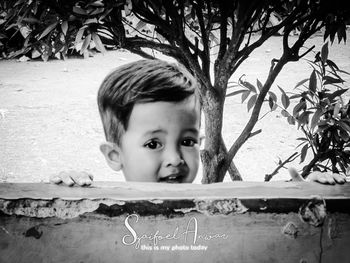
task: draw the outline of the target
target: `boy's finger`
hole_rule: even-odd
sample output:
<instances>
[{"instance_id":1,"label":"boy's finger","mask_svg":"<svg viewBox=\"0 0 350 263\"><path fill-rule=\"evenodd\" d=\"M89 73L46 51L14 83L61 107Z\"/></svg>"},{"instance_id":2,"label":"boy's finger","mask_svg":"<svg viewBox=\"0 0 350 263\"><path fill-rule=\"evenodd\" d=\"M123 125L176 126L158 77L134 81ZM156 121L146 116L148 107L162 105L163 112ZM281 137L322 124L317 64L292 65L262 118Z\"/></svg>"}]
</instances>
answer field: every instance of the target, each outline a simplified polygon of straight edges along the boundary
<instances>
[{"instance_id":1,"label":"boy's finger","mask_svg":"<svg viewBox=\"0 0 350 263\"><path fill-rule=\"evenodd\" d=\"M334 180L339 184L344 184L346 181L346 176L338 173L334 173L333 176Z\"/></svg>"},{"instance_id":2,"label":"boy's finger","mask_svg":"<svg viewBox=\"0 0 350 263\"><path fill-rule=\"evenodd\" d=\"M62 183L62 179L57 175L52 175L54 176L50 176L49 181L49 182L54 184L58 184Z\"/></svg>"},{"instance_id":3,"label":"boy's finger","mask_svg":"<svg viewBox=\"0 0 350 263\"><path fill-rule=\"evenodd\" d=\"M87 174L89 173L84 172L80 172L75 174L74 178L73 176L70 177L73 177L75 182L80 186L87 186L91 185L92 181L91 176L93 179L92 175Z\"/></svg>"},{"instance_id":4,"label":"boy's finger","mask_svg":"<svg viewBox=\"0 0 350 263\"><path fill-rule=\"evenodd\" d=\"M94 180L94 176L93 175L86 172L82 172L85 174L84 179L85 180L84 185L89 186L91 185L93 180Z\"/></svg>"},{"instance_id":5,"label":"boy's finger","mask_svg":"<svg viewBox=\"0 0 350 263\"><path fill-rule=\"evenodd\" d=\"M325 180L327 184L331 184L332 185L336 184L336 182L333 176L325 176Z\"/></svg>"},{"instance_id":6,"label":"boy's finger","mask_svg":"<svg viewBox=\"0 0 350 263\"><path fill-rule=\"evenodd\" d=\"M68 172L60 172L58 176L61 178L62 182L68 186L73 186L75 183L71 177Z\"/></svg>"},{"instance_id":7,"label":"boy's finger","mask_svg":"<svg viewBox=\"0 0 350 263\"><path fill-rule=\"evenodd\" d=\"M323 172L313 172L308 176L308 180L321 183L324 184L329 184L334 185L336 183L332 175L332 174L327 173Z\"/></svg>"},{"instance_id":8,"label":"boy's finger","mask_svg":"<svg viewBox=\"0 0 350 263\"><path fill-rule=\"evenodd\" d=\"M291 177L292 181L305 181L303 177L299 174L295 168L289 168L288 170Z\"/></svg>"},{"instance_id":9,"label":"boy's finger","mask_svg":"<svg viewBox=\"0 0 350 263\"><path fill-rule=\"evenodd\" d=\"M88 176L91 181L93 181L94 178L92 174L87 173Z\"/></svg>"}]
</instances>

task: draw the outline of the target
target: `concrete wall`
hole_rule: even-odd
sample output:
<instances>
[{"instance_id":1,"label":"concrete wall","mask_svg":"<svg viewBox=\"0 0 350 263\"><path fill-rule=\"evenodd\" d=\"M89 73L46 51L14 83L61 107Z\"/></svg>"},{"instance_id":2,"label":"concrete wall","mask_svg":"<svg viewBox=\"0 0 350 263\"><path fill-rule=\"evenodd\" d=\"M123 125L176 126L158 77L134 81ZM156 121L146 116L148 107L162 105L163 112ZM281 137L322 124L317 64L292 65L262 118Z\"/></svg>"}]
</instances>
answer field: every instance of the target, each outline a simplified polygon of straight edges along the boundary
<instances>
[{"instance_id":1,"label":"concrete wall","mask_svg":"<svg viewBox=\"0 0 350 263\"><path fill-rule=\"evenodd\" d=\"M90 188L67 187L45 184L0 184L0 262L175 262L333 262L350 262L350 184L333 186L325 186L314 183L285 183L279 182L261 183L236 182L207 185L176 185L141 183L96 183Z\"/></svg>"}]
</instances>

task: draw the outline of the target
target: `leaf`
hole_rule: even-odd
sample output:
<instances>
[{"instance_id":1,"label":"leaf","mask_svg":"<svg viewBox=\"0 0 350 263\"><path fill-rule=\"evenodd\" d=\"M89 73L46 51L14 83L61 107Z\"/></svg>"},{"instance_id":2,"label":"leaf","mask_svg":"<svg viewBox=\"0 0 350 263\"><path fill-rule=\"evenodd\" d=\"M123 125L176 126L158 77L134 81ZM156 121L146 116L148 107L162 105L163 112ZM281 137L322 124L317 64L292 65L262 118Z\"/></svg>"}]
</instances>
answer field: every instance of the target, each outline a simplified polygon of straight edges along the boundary
<instances>
[{"instance_id":1,"label":"leaf","mask_svg":"<svg viewBox=\"0 0 350 263\"><path fill-rule=\"evenodd\" d=\"M287 119L288 123L291 125L295 125L295 118L293 116L289 116Z\"/></svg>"},{"instance_id":2,"label":"leaf","mask_svg":"<svg viewBox=\"0 0 350 263\"><path fill-rule=\"evenodd\" d=\"M328 42L327 42L322 46L321 51L321 59L324 64L327 61L329 52L328 47Z\"/></svg>"},{"instance_id":3,"label":"leaf","mask_svg":"<svg viewBox=\"0 0 350 263\"><path fill-rule=\"evenodd\" d=\"M18 24L16 23L14 23L10 25L5 28L6 31L14 27L18 27Z\"/></svg>"},{"instance_id":4,"label":"leaf","mask_svg":"<svg viewBox=\"0 0 350 263\"><path fill-rule=\"evenodd\" d=\"M227 89L234 88L234 87L238 87L239 85L235 82L231 81L233 82L228 82Z\"/></svg>"},{"instance_id":5,"label":"leaf","mask_svg":"<svg viewBox=\"0 0 350 263\"><path fill-rule=\"evenodd\" d=\"M24 17L22 21L28 23L33 24L37 24L41 23L40 20L36 19L38 18L30 17L26 17L25 19Z\"/></svg>"},{"instance_id":6,"label":"leaf","mask_svg":"<svg viewBox=\"0 0 350 263\"><path fill-rule=\"evenodd\" d=\"M143 30L141 29L144 29L147 25L147 23L141 20L139 20L136 26L136 30L141 31Z\"/></svg>"},{"instance_id":7,"label":"leaf","mask_svg":"<svg viewBox=\"0 0 350 263\"><path fill-rule=\"evenodd\" d=\"M277 98L276 94L270 91L268 93L270 97L271 97L274 102L277 102Z\"/></svg>"},{"instance_id":8,"label":"leaf","mask_svg":"<svg viewBox=\"0 0 350 263\"><path fill-rule=\"evenodd\" d=\"M196 17L195 9L193 6L191 9L191 17L194 21Z\"/></svg>"},{"instance_id":9,"label":"leaf","mask_svg":"<svg viewBox=\"0 0 350 263\"><path fill-rule=\"evenodd\" d=\"M23 47L27 47L30 46L29 43L30 39L31 40L30 36L27 36L23 45Z\"/></svg>"},{"instance_id":10,"label":"leaf","mask_svg":"<svg viewBox=\"0 0 350 263\"><path fill-rule=\"evenodd\" d=\"M330 37L329 35L331 43L332 44L333 44L336 33L337 32L333 29L334 30L330 29L332 30L330 33Z\"/></svg>"},{"instance_id":11,"label":"leaf","mask_svg":"<svg viewBox=\"0 0 350 263\"><path fill-rule=\"evenodd\" d=\"M326 85L331 84L342 83L345 81L340 78L335 78L328 76L324 76L323 79L324 80L323 84Z\"/></svg>"},{"instance_id":12,"label":"leaf","mask_svg":"<svg viewBox=\"0 0 350 263\"><path fill-rule=\"evenodd\" d=\"M124 6L124 11L126 16L130 15L132 10L132 4L131 0L126 0L126 2Z\"/></svg>"},{"instance_id":13,"label":"leaf","mask_svg":"<svg viewBox=\"0 0 350 263\"><path fill-rule=\"evenodd\" d=\"M338 70L339 72L345 74L350 75L350 73L346 71L342 70Z\"/></svg>"},{"instance_id":14,"label":"leaf","mask_svg":"<svg viewBox=\"0 0 350 263\"><path fill-rule=\"evenodd\" d=\"M309 115L313 112L309 111L305 111L298 117L298 121L300 125L307 125L309 122Z\"/></svg>"},{"instance_id":15,"label":"leaf","mask_svg":"<svg viewBox=\"0 0 350 263\"><path fill-rule=\"evenodd\" d=\"M338 117L340 110L340 102L338 101L335 105L333 111L333 117L334 119L338 119Z\"/></svg>"},{"instance_id":16,"label":"leaf","mask_svg":"<svg viewBox=\"0 0 350 263\"><path fill-rule=\"evenodd\" d=\"M291 116L287 111L283 109L282 111L281 109L281 115L285 117L287 117Z\"/></svg>"},{"instance_id":17,"label":"leaf","mask_svg":"<svg viewBox=\"0 0 350 263\"><path fill-rule=\"evenodd\" d=\"M302 95L300 94L295 94L289 97L290 100L295 99L302 97Z\"/></svg>"},{"instance_id":18,"label":"leaf","mask_svg":"<svg viewBox=\"0 0 350 263\"><path fill-rule=\"evenodd\" d=\"M309 81L309 78L305 78L307 79L303 79L302 81L298 82L294 88L294 89L302 85L306 82Z\"/></svg>"},{"instance_id":19,"label":"leaf","mask_svg":"<svg viewBox=\"0 0 350 263\"><path fill-rule=\"evenodd\" d=\"M340 130L340 137L341 137L343 141L348 142L350 138L350 137L349 133L344 131L345 130Z\"/></svg>"},{"instance_id":20,"label":"leaf","mask_svg":"<svg viewBox=\"0 0 350 263\"><path fill-rule=\"evenodd\" d=\"M89 18L91 19L87 19L84 21L84 25L93 24L98 23L97 19L95 18Z\"/></svg>"},{"instance_id":21,"label":"leaf","mask_svg":"<svg viewBox=\"0 0 350 263\"><path fill-rule=\"evenodd\" d=\"M215 32L210 32L209 35L210 40L216 44L217 45L221 44L220 43L220 41L219 38L213 33Z\"/></svg>"},{"instance_id":22,"label":"leaf","mask_svg":"<svg viewBox=\"0 0 350 263\"><path fill-rule=\"evenodd\" d=\"M340 89L342 90L338 90L334 92L331 94L327 94L326 97L331 101L333 101L336 97L340 96L348 90L349 89Z\"/></svg>"},{"instance_id":23,"label":"leaf","mask_svg":"<svg viewBox=\"0 0 350 263\"><path fill-rule=\"evenodd\" d=\"M103 21L108 14L109 16L109 13L114 9L112 8L107 10L103 13L105 14L103 14L99 17L99 21Z\"/></svg>"},{"instance_id":24,"label":"leaf","mask_svg":"<svg viewBox=\"0 0 350 263\"><path fill-rule=\"evenodd\" d=\"M16 6L17 6L24 3L26 0L19 0L13 5Z\"/></svg>"},{"instance_id":25,"label":"leaf","mask_svg":"<svg viewBox=\"0 0 350 263\"><path fill-rule=\"evenodd\" d=\"M61 28L64 35L66 35L68 28L68 21L63 21L61 25Z\"/></svg>"},{"instance_id":26,"label":"leaf","mask_svg":"<svg viewBox=\"0 0 350 263\"><path fill-rule=\"evenodd\" d=\"M92 38L96 46L96 49L101 52L104 53L106 52L106 50L99 36L94 31L92 34Z\"/></svg>"},{"instance_id":27,"label":"leaf","mask_svg":"<svg viewBox=\"0 0 350 263\"><path fill-rule=\"evenodd\" d=\"M305 159L307 154L308 147L309 147L307 143L306 145L304 145L301 151L300 163L304 162Z\"/></svg>"},{"instance_id":28,"label":"leaf","mask_svg":"<svg viewBox=\"0 0 350 263\"><path fill-rule=\"evenodd\" d=\"M298 140L306 142L309 141L307 139L303 137L300 137L295 140Z\"/></svg>"},{"instance_id":29,"label":"leaf","mask_svg":"<svg viewBox=\"0 0 350 263\"><path fill-rule=\"evenodd\" d=\"M306 109L306 102L303 100L302 100L294 107L293 112L293 116L297 116L300 111Z\"/></svg>"},{"instance_id":30,"label":"leaf","mask_svg":"<svg viewBox=\"0 0 350 263\"><path fill-rule=\"evenodd\" d=\"M287 109L289 107L290 103L289 97L288 97L283 89L279 86L278 87L280 90L282 94L281 97L282 104L285 109Z\"/></svg>"},{"instance_id":31,"label":"leaf","mask_svg":"<svg viewBox=\"0 0 350 263\"><path fill-rule=\"evenodd\" d=\"M87 15L87 12L83 9L81 7L75 6L73 8L73 12L77 14L83 15Z\"/></svg>"},{"instance_id":32,"label":"leaf","mask_svg":"<svg viewBox=\"0 0 350 263\"><path fill-rule=\"evenodd\" d=\"M57 26L58 22L57 20L56 22L55 22L50 25L43 31L38 39L39 40L40 40L48 34Z\"/></svg>"},{"instance_id":33,"label":"leaf","mask_svg":"<svg viewBox=\"0 0 350 263\"><path fill-rule=\"evenodd\" d=\"M271 111L275 111L278 107L278 106L275 102L273 106L271 109Z\"/></svg>"},{"instance_id":34,"label":"leaf","mask_svg":"<svg viewBox=\"0 0 350 263\"><path fill-rule=\"evenodd\" d=\"M230 93L225 96L227 97L234 96L244 92L248 92L245 90L237 90L239 91L235 91Z\"/></svg>"},{"instance_id":35,"label":"leaf","mask_svg":"<svg viewBox=\"0 0 350 263\"><path fill-rule=\"evenodd\" d=\"M338 123L346 132L350 133L350 126L344 122L343 121L339 121Z\"/></svg>"},{"instance_id":36,"label":"leaf","mask_svg":"<svg viewBox=\"0 0 350 263\"><path fill-rule=\"evenodd\" d=\"M323 112L321 108L318 108L314 114L311 120L311 130L315 130L314 129L317 125L320 119L320 118L323 114Z\"/></svg>"},{"instance_id":37,"label":"leaf","mask_svg":"<svg viewBox=\"0 0 350 263\"><path fill-rule=\"evenodd\" d=\"M104 8L98 8L94 9L91 13L90 11L89 15L95 15L103 13L105 10Z\"/></svg>"},{"instance_id":38,"label":"leaf","mask_svg":"<svg viewBox=\"0 0 350 263\"><path fill-rule=\"evenodd\" d=\"M274 105L275 103L272 97L270 95L269 100L269 106L271 110L272 111L273 111Z\"/></svg>"},{"instance_id":39,"label":"leaf","mask_svg":"<svg viewBox=\"0 0 350 263\"><path fill-rule=\"evenodd\" d=\"M254 85L250 83L247 81L242 81L241 84L252 92L255 93L257 93L257 91Z\"/></svg>"},{"instance_id":40,"label":"leaf","mask_svg":"<svg viewBox=\"0 0 350 263\"><path fill-rule=\"evenodd\" d=\"M307 143L308 141L308 140L304 138L306 140L303 141L299 144L298 144L296 148L298 148ZM300 138L296 139L298 140L302 139Z\"/></svg>"},{"instance_id":41,"label":"leaf","mask_svg":"<svg viewBox=\"0 0 350 263\"><path fill-rule=\"evenodd\" d=\"M257 79L257 86L260 92L263 87L262 83L258 80L260 79Z\"/></svg>"},{"instance_id":42,"label":"leaf","mask_svg":"<svg viewBox=\"0 0 350 263\"><path fill-rule=\"evenodd\" d=\"M339 28L337 32L338 39L338 43L340 43L342 39L344 39L344 43L346 43L346 24L343 22L341 26Z\"/></svg>"},{"instance_id":43,"label":"leaf","mask_svg":"<svg viewBox=\"0 0 350 263\"><path fill-rule=\"evenodd\" d=\"M339 70L338 66L331 60L328 59L327 62L327 64L334 70L332 71Z\"/></svg>"},{"instance_id":44,"label":"leaf","mask_svg":"<svg viewBox=\"0 0 350 263\"><path fill-rule=\"evenodd\" d=\"M75 41L75 45L76 45L82 41L83 33L84 35L85 28L87 28L87 26L84 26L80 28L76 36Z\"/></svg>"},{"instance_id":45,"label":"leaf","mask_svg":"<svg viewBox=\"0 0 350 263\"><path fill-rule=\"evenodd\" d=\"M257 94L255 94L248 100L247 107L249 113L250 110L255 104L257 98Z\"/></svg>"},{"instance_id":46,"label":"leaf","mask_svg":"<svg viewBox=\"0 0 350 263\"><path fill-rule=\"evenodd\" d=\"M96 1L89 4L89 6L102 7L105 5L101 2L103 1L98 0L100 1Z\"/></svg>"},{"instance_id":47,"label":"leaf","mask_svg":"<svg viewBox=\"0 0 350 263\"><path fill-rule=\"evenodd\" d=\"M317 82L316 73L314 69L310 76L309 87L309 89L312 93L313 95L316 91L317 87Z\"/></svg>"},{"instance_id":48,"label":"leaf","mask_svg":"<svg viewBox=\"0 0 350 263\"><path fill-rule=\"evenodd\" d=\"M41 54L37 49L33 49L32 52L31 58L33 59L37 58L41 56Z\"/></svg>"},{"instance_id":49,"label":"leaf","mask_svg":"<svg viewBox=\"0 0 350 263\"><path fill-rule=\"evenodd\" d=\"M242 93L241 100L242 103L246 100L250 93L250 91L245 91Z\"/></svg>"},{"instance_id":50,"label":"leaf","mask_svg":"<svg viewBox=\"0 0 350 263\"><path fill-rule=\"evenodd\" d=\"M83 43L82 47L80 51L80 54L84 54L84 56L85 56L84 52L87 48L91 41L91 34L90 34L86 36Z\"/></svg>"}]
</instances>

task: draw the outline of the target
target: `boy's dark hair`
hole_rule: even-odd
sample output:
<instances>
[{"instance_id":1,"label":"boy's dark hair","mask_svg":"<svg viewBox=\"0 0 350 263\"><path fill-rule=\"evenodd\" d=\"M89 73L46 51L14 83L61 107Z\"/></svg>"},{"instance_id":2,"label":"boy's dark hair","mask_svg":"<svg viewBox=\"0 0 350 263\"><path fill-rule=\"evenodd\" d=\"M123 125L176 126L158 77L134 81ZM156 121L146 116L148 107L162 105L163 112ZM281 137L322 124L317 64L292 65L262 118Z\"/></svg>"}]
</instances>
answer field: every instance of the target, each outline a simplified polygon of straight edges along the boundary
<instances>
[{"instance_id":1,"label":"boy's dark hair","mask_svg":"<svg viewBox=\"0 0 350 263\"><path fill-rule=\"evenodd\" d=\"M128 128L128 123L134 104L161 101L168 102L180 102L196 93L197 87L197 80L182 66L159 60L140 60L120 66L107 75L100 86L98 93L98 106L104 129L106 140L120 145L120 139L122 135Z\"/></svg>"}]
</instances>

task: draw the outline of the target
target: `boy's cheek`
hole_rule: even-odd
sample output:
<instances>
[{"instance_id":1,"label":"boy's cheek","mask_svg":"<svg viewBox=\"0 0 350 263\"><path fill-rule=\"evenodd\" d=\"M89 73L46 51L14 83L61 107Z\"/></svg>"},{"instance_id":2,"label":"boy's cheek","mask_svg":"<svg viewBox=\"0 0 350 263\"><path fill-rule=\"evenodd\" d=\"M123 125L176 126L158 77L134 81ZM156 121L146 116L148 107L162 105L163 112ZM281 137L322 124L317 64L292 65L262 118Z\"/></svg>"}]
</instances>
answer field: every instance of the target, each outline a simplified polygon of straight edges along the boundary
<instances>
[{"instance_id":1,"label":"boy's cheek","mask_svg":"<svg viewBox=\"0 0 350 263\"><path fill-rule=\"evenodd\" d=\"M199 166L200 161L199 150L197 149L198 150L194 150L187 158L187 165L188 165L190 170L190 174L195 177L197 174Z\"/></svg>"},{"instance_id":2,"label":"boy's cheek","mask_svg":"<svg viewBox=\"0 0 350 263\"><path fill-rule=\"evenodd\" d=\"M123 170L124 176L126 180L126 181L145 182L157 182L157 170L156 168L150 160L134 160L134 162L130 164L130 162ZM126 169L127 167L131 167L131 169Z\"/></svg>"}]
</instances>

